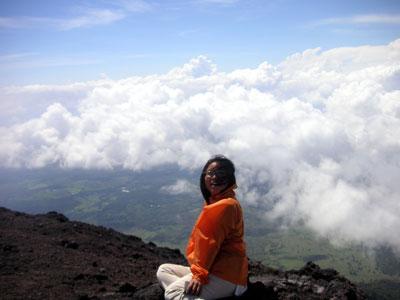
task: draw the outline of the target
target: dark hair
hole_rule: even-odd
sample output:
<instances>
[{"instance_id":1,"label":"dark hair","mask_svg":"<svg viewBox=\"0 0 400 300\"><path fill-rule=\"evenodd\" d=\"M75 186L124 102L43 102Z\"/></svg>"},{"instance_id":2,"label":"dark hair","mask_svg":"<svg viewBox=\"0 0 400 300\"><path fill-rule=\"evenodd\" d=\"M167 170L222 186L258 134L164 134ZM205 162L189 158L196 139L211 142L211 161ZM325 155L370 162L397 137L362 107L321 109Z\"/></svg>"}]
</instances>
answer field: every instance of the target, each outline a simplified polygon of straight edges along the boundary
<instances>
[{"instance_id":1,"label":"dark hair","mask_svg":"<svg viewBox=\"0 0 400 300\"><path fill-rule=\"evenodd\" d=\"M210 158L206 163L202 170L200 178L200 187L203 197L207 204L209 204L209 198L211 194L210 193L206 187L205 183L205 179L206 171L209 165L215 162L219 164L220 168L222 168L227 172L227 176L228 184L226 188L228 188L235 184L236 184L235 171L235 167L232 161L224 156L219 154Z\"/></svg>"}]
</instances>

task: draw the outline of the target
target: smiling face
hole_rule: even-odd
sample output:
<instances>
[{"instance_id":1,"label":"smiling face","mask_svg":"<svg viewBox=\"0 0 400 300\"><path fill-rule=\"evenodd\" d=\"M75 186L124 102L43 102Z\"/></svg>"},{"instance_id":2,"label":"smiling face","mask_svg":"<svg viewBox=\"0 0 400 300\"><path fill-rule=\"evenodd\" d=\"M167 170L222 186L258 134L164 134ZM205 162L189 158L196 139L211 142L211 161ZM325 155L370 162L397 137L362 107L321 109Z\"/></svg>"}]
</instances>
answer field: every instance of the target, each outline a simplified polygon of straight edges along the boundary
<instances>
[{"instance_id":1,"label":"smiling face","mask_svg":"<svg viewBox=\"0 0 400 300\"><path fill-rule=\"evenodd\" d=\"M213 162L208 166L206 170L204 179L205 181L205 186L212 196L218 195L220 193L227 187L228 183L228 175L225 169L220 167L220 164L217 162Z\"/></svg>"}]
</instances>

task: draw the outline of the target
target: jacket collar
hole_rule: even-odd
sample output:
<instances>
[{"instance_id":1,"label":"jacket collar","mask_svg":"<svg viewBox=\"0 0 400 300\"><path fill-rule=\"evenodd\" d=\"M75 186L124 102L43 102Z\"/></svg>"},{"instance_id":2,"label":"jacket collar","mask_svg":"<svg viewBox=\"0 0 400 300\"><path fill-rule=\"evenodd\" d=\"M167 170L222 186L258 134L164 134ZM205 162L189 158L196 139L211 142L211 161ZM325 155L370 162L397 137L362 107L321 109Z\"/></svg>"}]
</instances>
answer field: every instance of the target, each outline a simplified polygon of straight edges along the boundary
<instances>
[{"instance_id":1,"label":"jacket collar","mask_svg":"<svg viewBox=\"0 0 400 300\"><path fill-rule=\"evenodd\" d=\"M212 204L222 199L231 198L235 198L235 193L234 189L238 188L237 187L237 185L235 184L230 187L229 187L219 194L218 194L214 196L210 196L209 201L210 204Z\"/></svg>"}]
</instances>

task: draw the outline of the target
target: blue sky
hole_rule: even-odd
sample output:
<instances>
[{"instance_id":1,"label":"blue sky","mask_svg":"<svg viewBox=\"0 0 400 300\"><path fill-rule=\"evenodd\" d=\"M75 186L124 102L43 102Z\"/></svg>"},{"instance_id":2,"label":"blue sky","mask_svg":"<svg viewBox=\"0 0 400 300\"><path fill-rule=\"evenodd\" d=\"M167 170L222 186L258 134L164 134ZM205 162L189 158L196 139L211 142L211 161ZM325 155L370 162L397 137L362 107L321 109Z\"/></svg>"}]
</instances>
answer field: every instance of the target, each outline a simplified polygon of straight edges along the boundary
<instances>
[{"instance_id":1,"label":"blue sky","mask_svg":"<svg viewBox=\"0 0 400 300\"><path fill-rule=\"evenodd\" d=\"M283 0L249 0L245 1L235 0L146 1L124 0L78 1L15 0L17 1L0 1L0 85L17 85L41 83L64 83L97 79L104 75L116 79L137 75L163 73L200 55L205 55L217 65L219 71L230 71L240 68L253 68L265 61L276 65L292 54L312 48L320 47L324 50L338 47L386 44L400 37L400 0L350 0L345 1Z\"/></svg>"}]
</instances>

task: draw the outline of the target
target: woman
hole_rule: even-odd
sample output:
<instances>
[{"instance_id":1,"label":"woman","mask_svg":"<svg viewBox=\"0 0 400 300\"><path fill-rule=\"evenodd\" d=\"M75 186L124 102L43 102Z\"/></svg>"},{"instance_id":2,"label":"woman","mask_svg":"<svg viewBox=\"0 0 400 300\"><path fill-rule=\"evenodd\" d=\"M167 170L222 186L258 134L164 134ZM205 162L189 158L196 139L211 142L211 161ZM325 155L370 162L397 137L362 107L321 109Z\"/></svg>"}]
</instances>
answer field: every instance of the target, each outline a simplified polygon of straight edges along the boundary
<instances>
[{"instance_id":1,"label":"woman","mask_svg":"<svg viewBox=\"0 0 400 300\"><path fill-rule=\"evenodd\" d=\"M242 210L239 203L236 199L234 190L236 187L235 168L232 162L226 157L219 155L210 159L204 167L200 179L200 188L205 201L205 205L194 226L187 246L186 255L190 267L171 264L162 264L157 271L157 277L165 292L165 299L214 299L237 295L241 295L246 289L247 282L248 264L243 238L244 230Z\"/></svg>"}]
</instances>

